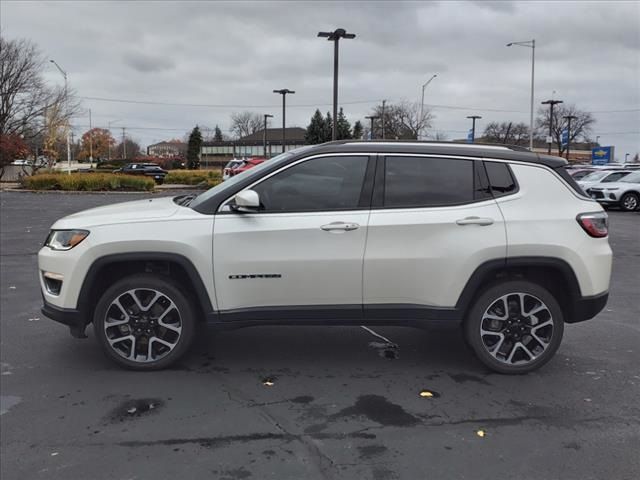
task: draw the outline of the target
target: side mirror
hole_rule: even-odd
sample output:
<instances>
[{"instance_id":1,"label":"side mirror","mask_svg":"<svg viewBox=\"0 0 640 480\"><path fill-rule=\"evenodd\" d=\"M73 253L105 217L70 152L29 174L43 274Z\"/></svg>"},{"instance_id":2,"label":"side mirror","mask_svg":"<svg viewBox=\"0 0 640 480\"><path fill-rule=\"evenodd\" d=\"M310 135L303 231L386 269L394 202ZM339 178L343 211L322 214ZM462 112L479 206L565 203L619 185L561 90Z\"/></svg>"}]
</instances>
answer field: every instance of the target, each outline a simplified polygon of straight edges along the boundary
<instances>
[{"instance_id":1,"label":"side mirror","mask_svg":"<svg viewBox=\"0 0 640 480\"><path fill-rule=\"evenodd\" d=\"M249 213L257 211L260 207L260 201L258 193L253 190L244 190L235 195L234 201L230 203L230 206L233 211Z\"/></svg>"}]
</instances>

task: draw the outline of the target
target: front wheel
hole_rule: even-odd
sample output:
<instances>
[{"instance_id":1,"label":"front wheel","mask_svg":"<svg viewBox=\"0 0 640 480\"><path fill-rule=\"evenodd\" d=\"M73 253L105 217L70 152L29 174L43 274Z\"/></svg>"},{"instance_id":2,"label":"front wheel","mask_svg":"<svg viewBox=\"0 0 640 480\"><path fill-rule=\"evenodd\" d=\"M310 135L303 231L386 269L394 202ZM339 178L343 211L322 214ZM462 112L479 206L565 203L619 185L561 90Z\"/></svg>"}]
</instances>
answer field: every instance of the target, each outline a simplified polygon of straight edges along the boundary
<instances>
[{"instance_id":1,"label":"front wheel","mask_svg":"<svg viewBox=\"0 0 640 480\"><path fill-rule=\"evenodd\" d=\"M196 324L194 312L187 298L171 279L151 274L137 274L120 280L107 289L100 299L95 310L93 323L96 335L106 355L125 368L139 370L156 370L168 367L180 358L188 349L194 338Z\"/></svg>"},{"instance_id":2,"label":"front wheel","mask_svg":"<svg viewBox=\"0 0 640 480\"><path fill-rule=\"evenodd\" d=\"M620 203L621 208L625 211L633 211L637 209L640 204L640 200L637 194L630 192L622 196Z\"/></svg>"},{"instance_id":3,"label":"front wheel","mask_svg":"<svg viewBox=\"0 0 640 480\"><path fill-rule=\"evenodd\" d=\"M557 301L549 291L537 284L522 280L504 281L488 289L476 299L468 314L464 325L467 342L484 365L498 373L509 374L518 374L527 373L539 368L551 359L560 345L563 333L564 321L562 311Z\"/></svg>"}]
</instances>

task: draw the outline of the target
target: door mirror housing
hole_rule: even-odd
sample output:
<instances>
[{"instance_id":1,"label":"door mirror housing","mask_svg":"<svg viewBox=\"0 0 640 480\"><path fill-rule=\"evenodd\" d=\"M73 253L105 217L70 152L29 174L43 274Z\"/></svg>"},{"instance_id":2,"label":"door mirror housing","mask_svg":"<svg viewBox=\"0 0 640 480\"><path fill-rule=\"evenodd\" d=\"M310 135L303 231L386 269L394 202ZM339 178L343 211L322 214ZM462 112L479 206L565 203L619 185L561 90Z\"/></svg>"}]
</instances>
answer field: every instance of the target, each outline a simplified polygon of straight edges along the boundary
<instances>
[{"instance_id":1,"label":"door mirror housing","mask_svg":"<svg viewBox=\"0 0 640 480\"><path fill-rule=\"evenodd\" d=\"M250 190L244 190L235 195L233 202L230 203L230 206L233 211L240 212L244 212L249 213L257 211L260 207L260 200L259 196L257 192L249 189Z\"/></svg>"}]
</instances>

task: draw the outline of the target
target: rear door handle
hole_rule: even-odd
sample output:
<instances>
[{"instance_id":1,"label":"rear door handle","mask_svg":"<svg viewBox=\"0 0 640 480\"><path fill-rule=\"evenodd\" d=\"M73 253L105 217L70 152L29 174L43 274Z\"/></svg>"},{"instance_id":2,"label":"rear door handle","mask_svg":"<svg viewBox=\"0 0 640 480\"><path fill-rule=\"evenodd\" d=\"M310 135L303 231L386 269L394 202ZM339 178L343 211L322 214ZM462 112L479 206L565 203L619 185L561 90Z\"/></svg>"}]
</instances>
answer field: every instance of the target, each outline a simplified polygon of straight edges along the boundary
<instances>
[{"instance_id":1,"label":"rear door handle","mask_svg":"<svg viewBox=\"0 0 640 480\"><path fill-rule=\"evenodd\" d=\"M336 222L332 222L332 223L324 225L320 227L323 231L350 231L355 230L359 228L359 224L355 223Z\"/></svg>"},{"instance_id":2,"label":"rear door handle","mask_svg":"<svg viewBox=\"0 0 640 480\"><path fill-rule=\"evenodd\" d=\"M485 226L492 225L495 221L491 218L483 218L475 216L470 216L456 221L456 224L461 226L468 225L476 225Z\"/></svg>"}]
</instances>

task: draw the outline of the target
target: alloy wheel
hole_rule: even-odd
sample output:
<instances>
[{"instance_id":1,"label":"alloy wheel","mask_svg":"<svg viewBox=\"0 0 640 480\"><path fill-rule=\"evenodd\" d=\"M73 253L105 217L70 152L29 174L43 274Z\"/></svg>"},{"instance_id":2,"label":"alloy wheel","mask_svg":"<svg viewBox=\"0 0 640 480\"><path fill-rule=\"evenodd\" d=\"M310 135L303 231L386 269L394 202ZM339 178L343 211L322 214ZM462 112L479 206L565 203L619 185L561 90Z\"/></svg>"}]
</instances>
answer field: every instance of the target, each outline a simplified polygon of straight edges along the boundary
<instances>
[{"instance_id":1,"label":"alloy wheel","mask_svg":"<svg viewBox=\"0 0 640 480\"><path fill-rule=\"evenodd\" d=\"M131 361L142 363L154 362L166 356L178 345L182 332L182 319L179 311L173 300L167 295L157 290L146 288L127 290L113 300L107 309L104 321L104 330L107 341L111 348L121 356Z\"/></svg>"},{"instance_id":2,"label":"alloy wheel","mask_svg":"<svg viewBox=\"0 0 640 480\"><path fill-rule=\"evenodd\" d=\"M502 296L491 303L484 313L480 325L480 331L482 344L488 353L500 362L510 366L519 365L525 365L538 359L549 347L554 334L554 319L548 306L537 297L528 293L514 292Z\"/></svg>"},{"instance_id":3,"label":"alloy wheel","mask_svg":"<svg viewBox=\"0 0 640 480\"><path fill-rule=\"evenodd\" d=\"M627 195L623 200L623 208L626 210L631 211L636 209L638 205L638 199L636 196L632 195Z\"/></svg>"}]
</instances>

